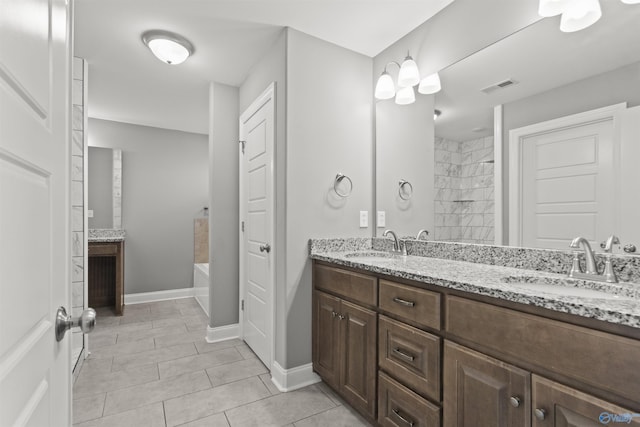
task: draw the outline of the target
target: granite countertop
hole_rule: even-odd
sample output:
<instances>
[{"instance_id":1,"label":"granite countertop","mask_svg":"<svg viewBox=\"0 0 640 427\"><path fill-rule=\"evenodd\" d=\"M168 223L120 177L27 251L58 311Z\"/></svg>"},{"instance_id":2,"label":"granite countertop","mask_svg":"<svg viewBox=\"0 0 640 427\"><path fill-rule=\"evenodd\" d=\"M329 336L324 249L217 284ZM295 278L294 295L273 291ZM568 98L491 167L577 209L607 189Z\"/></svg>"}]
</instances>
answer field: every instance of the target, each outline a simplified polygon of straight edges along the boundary
<instances>
[{"instance_id":1,"label":"granite countertop","mask_svg":"<svg viewBox=\"0 0 640 427\"><path fill-rule=\"evenodd\" d=\"M612 284L570 279L565 275L508 267L418 256L397 256L385 258L367 258L366 254L375 254L377 251L360 249L355 251L312 251L310 257L314 259L395 277L428 283L442 287L534 306L633 327L640 328L640 284L626 283ZM561 282L568 287L560 288L557 284ZM390 256L384 252L377 252L385 256ZM358 253L365 256L357 257Z\"/></svg>"},{"instance_id":2,"label":"granite countertop","mask_svg":"<svg viewBox=\"0 0 640 427\"><path fill-rule=\"evenodd\" d=\"M125 230L121 229L89 229L88 236L88 242L120 242L125 240L126 236Z\"/></svg>"}]
</instances>

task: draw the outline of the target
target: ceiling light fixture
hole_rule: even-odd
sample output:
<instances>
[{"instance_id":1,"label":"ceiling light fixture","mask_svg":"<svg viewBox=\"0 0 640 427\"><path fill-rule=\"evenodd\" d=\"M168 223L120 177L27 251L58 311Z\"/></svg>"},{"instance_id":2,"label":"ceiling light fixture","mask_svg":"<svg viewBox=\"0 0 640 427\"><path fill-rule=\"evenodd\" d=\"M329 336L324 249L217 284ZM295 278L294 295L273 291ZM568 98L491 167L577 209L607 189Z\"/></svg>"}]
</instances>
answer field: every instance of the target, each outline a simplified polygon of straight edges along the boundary
<instances>
[{"instance_id":1,"label":"ceiling light fixture","mask_svg":"<svg viewBox=\"0 0 640 427\"><path fill-rule=\"evenodd\" d=\"M434 121L441 115L441 111L437 109L435 109L434 112Z\"/></svg>"},{"instance_id":2,"label":"ceiling light fixture","mask_svg":"<svg viewBox=\"0 0 640 427\"><path fill-rule=\"evenodd\" d=\"M429 75L421 80L419 71L416 63L408 52L407 55L401 66L398 62L392 61L387 63L376 84L375 91L375 98L381 100L392 99L395 95L395 103L401 105L407 105L415 102L415 95L414 86L419 85L418 92L422 94L433 94L441 90L440 78L437 72ZM387 72L387 67L392 64L397 66L399 70L397 84L397 92L391 75Z\"/></svg>"},{"instance_id":3,"label":"ceiling light fixture","mask_svg":"<svg viewBox=\"0 0 640 427\"><path fill-rule=\"evenodd\" d=\"M194 46L185 38L177 34L163 30L150 30L143 33L141 37L143 42L159 60L171 65L176 65L183 62L195 52Z\"/></svg>"},{"instance_id":4,"label":"ceiling light fixture","mask_svg":"<svg viewBox=\"0 0 640 427\"><path fill-rule=\"evenodd\" d=\"M602 14L601 8L599 0L539 0L538 14L543 17L550 17L562 14L560 29L564 32L575 32L586 28L594 24L601 18ZM640 4L640 0L620 0L626 4Z\"/></svg>"}]
</instances>

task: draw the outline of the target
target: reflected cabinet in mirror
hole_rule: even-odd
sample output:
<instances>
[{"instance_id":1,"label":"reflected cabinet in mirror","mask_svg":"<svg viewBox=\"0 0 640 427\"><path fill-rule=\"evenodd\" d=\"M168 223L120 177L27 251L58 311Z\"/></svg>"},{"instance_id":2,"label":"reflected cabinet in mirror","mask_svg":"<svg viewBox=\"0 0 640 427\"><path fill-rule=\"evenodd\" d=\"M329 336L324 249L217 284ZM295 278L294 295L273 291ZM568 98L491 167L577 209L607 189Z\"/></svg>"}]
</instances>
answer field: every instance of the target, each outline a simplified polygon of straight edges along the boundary
<instances>
[{"instance_id":1,"label":"reflected cabinet in mirror","mask_svg":"<svg viewBox=\"0 0 640 427\"><path fill-rule=\"evenodd\" d=\"M621 245L632 244L640 247L640 192L637 187L640 181L640 26L640 6L614 1L602 3L602 18L593 26L573 34L559 31L559 18L543 19L441 70L442 90L433 96L419 96L416 103L407 106L395 105L392 100L376 102L376 210L386 212L386 228L392 228L404 236L413 236L421 227L429 230L429 239L447 241L567 249L573 237L582 236L598 247L611 233L620 237ZM394 182L404 178L413 182L414 194L410 201L402 201L392 189ZM441 114L434 120L434 110Z\"/></svg>"},{"instance_id":2,"label":"reflected cabinet in mirror","mask_svg":"<svg viewBox=\"0 0 640 427\"><path fill-rule=\"evenodd\" d=\"M122 150L98 147L89 147L87 168L88 182L88 225L90 229L122 229Z\"/></svg>"}]
</instances>

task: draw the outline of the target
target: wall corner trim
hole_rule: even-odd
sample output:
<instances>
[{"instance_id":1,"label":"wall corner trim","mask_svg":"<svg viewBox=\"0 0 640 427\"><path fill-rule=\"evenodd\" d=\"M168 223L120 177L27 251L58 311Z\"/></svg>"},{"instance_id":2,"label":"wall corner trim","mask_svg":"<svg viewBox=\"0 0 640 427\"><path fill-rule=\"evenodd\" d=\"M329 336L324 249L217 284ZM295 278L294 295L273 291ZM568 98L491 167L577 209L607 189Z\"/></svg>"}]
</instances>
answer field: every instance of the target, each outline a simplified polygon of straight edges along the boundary
<instances>
[{"instance_id":1,"label":"wall corner trim","mask_svg":"<svg viewBox=\"0 0 640 427\"><path fill-rule=\"evenodd\" d=\"M279 391L284 392L293 391L321 381L320 377L313 372L313 367L311 363L288 369L283 369L279 363L274 361L271 368L272 381Z\"/></svg>"},{"instance_id":2,"label":"wall corner trim","mask_svg":"<svg viewBox=\"0 0 640 427\"><path fill-rule=\"evenodd\" d=\"M176 289L152 292L129 294L125 294L124 299L125 305L130 305L151 302L167 300L186 298L195 296L195 292L194 288L179 288L181 289Z\"/></svg>"},{"instance_id":3,"label":"wall corner trim","mask_svg":"<svg viewBox=\"0 0 640 427\"><path fill-rule=\"evenodd\" d=\"M233 324L217 327L207 326L207 330L206 339L207 343L213 343L232 339L239 338L239 324Z\"/></svg>"}]
</instances>

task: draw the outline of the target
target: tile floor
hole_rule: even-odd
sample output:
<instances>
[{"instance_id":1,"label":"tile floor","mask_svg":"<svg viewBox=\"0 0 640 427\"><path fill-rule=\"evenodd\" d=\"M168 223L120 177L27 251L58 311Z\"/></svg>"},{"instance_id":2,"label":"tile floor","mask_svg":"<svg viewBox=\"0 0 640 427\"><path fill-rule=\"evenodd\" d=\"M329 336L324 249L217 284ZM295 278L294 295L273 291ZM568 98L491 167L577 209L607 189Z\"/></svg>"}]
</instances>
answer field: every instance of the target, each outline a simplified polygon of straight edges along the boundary
<instances>
[{"instance_id":1,"label":"tile floor","mask_svg":"<svg viewBox=\"0 0 640 427\"><path fill-rule=\"evenodd\" d=\"M271 381L268 371L245 343L237 339L211 344L204 340L208 318L194 298L188 298L127 306L123 317L114 316L109 309L98 309L97 325L90 337L91 355L86 359L74 384L73 416L74 426L118 426L209 426L283 426L310 427L314 426L351 427L370 425L345 404L323 382L288 393L280 393Z\"/></svg>"}]
</instances>

